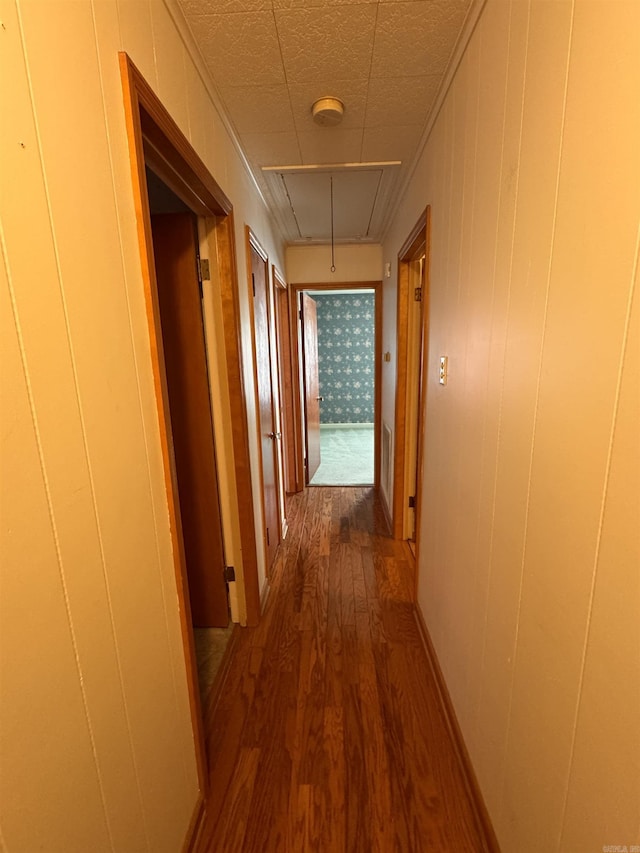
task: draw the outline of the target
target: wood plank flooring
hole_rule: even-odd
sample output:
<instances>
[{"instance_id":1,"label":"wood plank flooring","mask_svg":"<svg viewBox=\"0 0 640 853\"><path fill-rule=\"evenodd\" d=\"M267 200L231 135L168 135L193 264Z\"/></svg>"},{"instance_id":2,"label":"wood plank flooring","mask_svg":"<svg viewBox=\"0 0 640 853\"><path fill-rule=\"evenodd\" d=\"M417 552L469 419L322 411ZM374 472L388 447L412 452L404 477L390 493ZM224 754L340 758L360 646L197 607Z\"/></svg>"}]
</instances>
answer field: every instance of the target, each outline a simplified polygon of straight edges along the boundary
<instances>
[{"instance_id":1,"label":"wood plank flooring","mask_svg":"<svg viewBox=\"0 0 640 853\"><path fill-rule=\"evenodd\" d=\"M389 538L384 517L371 488L319 487L308 489L289 503L289 534L278 552L265 614L258 628L240 630L220 697L207 713L205 722L212 783L196 853L304 853L309 850L321 853L423 853L427 851L479 853L485 849L457 762L412 610L414 577L403 544Z\"/></svg>"}]
</instances>

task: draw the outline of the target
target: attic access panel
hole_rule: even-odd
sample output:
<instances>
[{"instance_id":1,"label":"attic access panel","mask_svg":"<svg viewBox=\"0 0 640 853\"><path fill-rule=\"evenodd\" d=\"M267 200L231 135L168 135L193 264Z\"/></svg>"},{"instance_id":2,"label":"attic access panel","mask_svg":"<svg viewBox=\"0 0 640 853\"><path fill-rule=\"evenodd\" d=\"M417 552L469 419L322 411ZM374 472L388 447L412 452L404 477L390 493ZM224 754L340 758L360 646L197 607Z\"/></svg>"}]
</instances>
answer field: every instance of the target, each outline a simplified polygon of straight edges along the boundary
<instances>
[{"instance_id":1,"label":"attic access panel","mask_svg":"<svg viewBox=\"0 0 640 853\"><path fill-rule=\"evenodd\" d=\"M333 179L333 216L335 241L368 238L375 206L379 192L383 173L383 169L372 169L367 171L320 173L289 173L281 176L302 239L326 239L331 233L331 182Z\"/></svg>"},{"instance_id":2,"label":"attic access panel","mask_svg":"<svg viewBox=\"0 0 640 853\"><path fill-rule=\"evenodd\" d=\"M289 244L325 244L331 242L331 178L333 178L334 208L334 240L339 243L379 241L383 232L383 225L388 216L390 200L399 175L401 161L379 161L367 163L351 163L324 165L280 166L262 166L262 174L271 208Z\"/></svg>"}]
</instances>

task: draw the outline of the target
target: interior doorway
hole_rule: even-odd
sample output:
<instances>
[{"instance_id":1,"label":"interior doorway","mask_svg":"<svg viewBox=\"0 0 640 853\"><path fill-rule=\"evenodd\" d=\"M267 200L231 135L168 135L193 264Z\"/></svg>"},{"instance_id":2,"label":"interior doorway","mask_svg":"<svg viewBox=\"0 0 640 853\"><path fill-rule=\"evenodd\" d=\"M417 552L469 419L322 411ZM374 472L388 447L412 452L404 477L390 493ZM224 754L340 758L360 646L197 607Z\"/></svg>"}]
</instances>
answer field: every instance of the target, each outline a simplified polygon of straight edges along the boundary
<instances>
[{"instance_id":1,"label":"interior doorway","mask_svg":"<svg viewBox=\"0 0 640 853\"><path fill-rule=\"evenodd\" d=\"M397 319L398 337L398 357L396 392L393 510L393 530L395 538L406 540L416 559L419 540L419 516L421 501L422 448L425 424L426 369L428 346L428 325L429 283L428 279L430 211L428 207L416 224L399 252L398 261Z\"/></svg>"},{"instance_id":2,"label":"interior doorway","mask_svg":"<svg viewBox=\"0 0 640 853\"><path fill-rule=\"evenodd\" d=\"M196 216L211 260L211 271L216 280L216 296L209 281L207 292L214 318L210 317L223 358L218 373L220 400L225 409L225 421L234 425L222 439L226 446L218 461L218 470L224 472L225 488L219 495L231 517L229 539L235 572L239 574L243 622L256 625L260 612L252 485L247 473L250 469L247 408L244 392L239 307L231 204L153 91L125 53L119 55L143 286L147 311L151 365L155 387L158 423L168 510L176 588L200 793L198 809L202 807L209 783L192 619L179 482L177 475L171 405L162 327L146 169L150 169L186 206L190 225ZM241 518L243 538L239 548Z\"/></svg>"},{"instance_id":3,"label":"interior doorway","mask_svg":"<svg viewBox=\"0 0 640 853\"><path fill-rule=\"evenodd\" d=\"M202 300L203 290L199 252L198 220L194 214L148 167L146 171L162 340L165 359L165 367L188 585L201 702L205 704L219 670L232 630L231 618L238 623L237 596L230 598L228 590L236 584L226 577L225 548L212 410L212 395Z\"/></svg>"},{"instance_id":4,"label":"interior doorway","mask_svg":"<svg viewBox=\"0 0 640 853\"><path fill-rule=\"evenodd\" d=\"M282 534L282 500L280 466L281 456L280 447L282 435L280 430L274 386L274 368L277 363L272 335L273 329L273 293L270 285L268 256L248 226L246 232L248 266L250 270L252 327L255 358L254 362L256 382L256 403L259 427L259 451L261 472L266 568L268 578Z\"/></svg>"},{"instance_id":5,"label":"interior doorway","mask_svg":"<svg viewBox=\"0 0 640 853\"><path fill-rule=\"evenodd\" d=\"M295 284L291 286L295 314L294 359L298 376L297 413L297 433L299 437L299 468L303 474L297 490L307 485L378 485L380 464L381 281L326 284Z\"/></svg>"},{"instance_id":6,"label":"interior doorway","mask_svg":"<svg viewBox=\"0 0 640 853\"><path fill-rule=\"evenodd\" d=\"M289 291L285 281L276 268L272 265L272 276L274 291L277 360L278 372L278 388L281 440L280 445L282 454L281 467L283 478L282 488L284 493L283 498L284 509L283 538L286 534L286 496L296 492L296 469L294 403L294 388L289 301Z\"/></svg>"}]
</instances>

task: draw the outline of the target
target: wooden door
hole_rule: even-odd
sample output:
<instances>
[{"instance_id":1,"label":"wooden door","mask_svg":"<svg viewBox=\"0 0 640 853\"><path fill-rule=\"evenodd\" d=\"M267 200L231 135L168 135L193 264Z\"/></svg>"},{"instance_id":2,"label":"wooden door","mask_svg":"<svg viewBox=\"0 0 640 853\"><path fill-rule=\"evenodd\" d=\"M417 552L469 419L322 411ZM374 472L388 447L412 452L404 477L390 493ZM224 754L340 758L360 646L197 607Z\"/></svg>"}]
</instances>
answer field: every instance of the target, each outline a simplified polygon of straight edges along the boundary
<instances>
[{"instance_id":1,"label":"wooden door","mask_svg":"<svg viewBox=\"0 0 640 853\"><path fill-rule=\"evenodd\" d=\"M227 627L229 619L228 601L224 570L225 566L209 387L200 292L197 269L196 220L192 213L174 213L152 216L152 231L162 337L181 519L193 624L202 627Z\"/></svg>"},{"instance_id":2,"label":"wooden door","mask_svg":"<svg viewBox=\"0 0 640 853\"><path fill-rule=\"evenodd\" d=\"M303 292L301 296L302 315L303 361L305 420L306 467L306 484L310 482L319 467L321 459L320 446L320 396L318 354L317 314L317 303L307 294Z\"/></svg>"},{"instance_id":3,"label":"wooden door","mask_svg":"<svg viewBox=\"0 0 640 853\"><path fill-rule=\"evenodd\" d=\"M291 361L292 355L291 338L289 320L289 291L283 286L277 286L275 291L276 303L277 341L279 384L280 414L283 468L285 494L296 492L296 467L294 417L294 386L292 365Z\"/></svg>"},{"instance_id":4,"label":"wooden door","mask_svg":"<svg viewBox=\"0 0 640 853\"><path fill-rule=\"evenodd\" d=\"M267 569L271 568L280 540L278 493L277 442L280 436L276 433L273 396L269 299L267 263L251 243L250 247L254 308L254 321L256 356L256 369L262 465L267 561Z\"/></svg>"},{"instance_id":5,"label":"wooden door","mask_svg":"<svg viewBox=\"0 0 640 853\"><path fill-rule=\"evenodd\" d=\"M425 291L425 256L411 262L409 268L409 293L407 375L406 475L405 491L412 500L407 509L405 536L411 546L415 546L416 536L416 523L418 512L418 448L421 429L423 346L423 295ZM420 298L416 299L418 293Z\"/></svg>"}]
</instances>

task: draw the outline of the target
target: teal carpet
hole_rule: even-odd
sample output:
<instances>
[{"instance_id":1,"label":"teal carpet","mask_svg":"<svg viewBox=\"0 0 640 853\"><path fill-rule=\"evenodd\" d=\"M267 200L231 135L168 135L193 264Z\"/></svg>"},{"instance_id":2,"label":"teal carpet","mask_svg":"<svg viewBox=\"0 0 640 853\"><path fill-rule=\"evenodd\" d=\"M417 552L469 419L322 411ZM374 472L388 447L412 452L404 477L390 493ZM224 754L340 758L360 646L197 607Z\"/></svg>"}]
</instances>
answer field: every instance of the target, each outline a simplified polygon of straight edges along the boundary
<instances>
[{"instance_id":1,"label":"teal carpet","mask_svg":"<svg viewBox=\"0 0 640 853\"><path fill-rule=\"evenodd\" d=\"M310 482L310 485L371 485L374 481L374 434L373 425L364 424L362 425L336 428L329 425L322 425L320 434L321 454L321 463L316 473Z\"/></svg>"}]
</instances>

